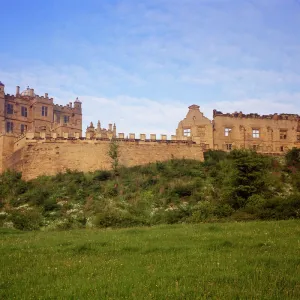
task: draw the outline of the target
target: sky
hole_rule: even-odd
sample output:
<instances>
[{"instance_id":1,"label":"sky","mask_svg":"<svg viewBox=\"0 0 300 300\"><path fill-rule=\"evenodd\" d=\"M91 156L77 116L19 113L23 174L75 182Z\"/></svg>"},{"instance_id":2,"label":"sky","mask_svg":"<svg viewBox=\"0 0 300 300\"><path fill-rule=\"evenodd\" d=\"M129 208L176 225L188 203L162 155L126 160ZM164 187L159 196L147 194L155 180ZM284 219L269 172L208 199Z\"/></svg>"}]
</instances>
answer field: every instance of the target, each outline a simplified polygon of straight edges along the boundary
<instances>
[{"instance_id":1,"label":"sky","mask_svg":"<svg viewBox=\"0 0 300 300\"><path fill-rule=\"evenodd\" d=\"M79 97L83 104L83 131L91 121L100 120L103 127L115 122L117 126L117 132L136 133L174 134L179 121L185 117L189 105L197 104L207 117L212 118L212 109L227 112L242 111L246 113L256 112L260 114L279 113L300 113L300 0L70 0L9 0L0 0L0 27L1 31L0 52L0 79L5 85L6 93L14 94L17 84L23 90L29 85L39 95L49 94L57 104L65 104Z\"/></svg>"}]
</instances>

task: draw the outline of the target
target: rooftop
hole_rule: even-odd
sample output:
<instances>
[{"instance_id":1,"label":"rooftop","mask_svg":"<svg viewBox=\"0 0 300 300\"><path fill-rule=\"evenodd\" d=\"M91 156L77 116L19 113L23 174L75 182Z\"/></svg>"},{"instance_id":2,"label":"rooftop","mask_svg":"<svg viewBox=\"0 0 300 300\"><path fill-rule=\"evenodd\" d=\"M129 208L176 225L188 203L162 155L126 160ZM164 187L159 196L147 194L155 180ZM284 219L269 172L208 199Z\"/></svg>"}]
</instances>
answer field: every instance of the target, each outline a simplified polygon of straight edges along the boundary
<instances>
[{"instance_id":1,"label":"rooftop","mask_svg":"<svg viewBox=\"0 0 300 300\"><path fill-rule=\"evenodd\" d=\"M24 90L21 94L21 96L31 96L31 88L30 90L29 85L26 90Z\"/></svg>"}]
</instances>

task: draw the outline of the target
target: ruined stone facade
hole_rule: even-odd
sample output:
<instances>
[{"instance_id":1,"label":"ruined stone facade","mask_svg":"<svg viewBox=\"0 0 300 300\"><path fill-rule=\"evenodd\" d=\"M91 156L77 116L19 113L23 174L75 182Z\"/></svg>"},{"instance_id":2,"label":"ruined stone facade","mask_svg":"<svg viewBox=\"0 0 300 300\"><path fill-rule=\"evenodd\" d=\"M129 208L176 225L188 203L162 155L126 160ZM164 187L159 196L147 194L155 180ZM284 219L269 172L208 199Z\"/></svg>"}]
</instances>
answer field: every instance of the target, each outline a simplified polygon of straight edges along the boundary
<instances>
[{"instance_id":1,"label":"ruined stone facade","mask_svg":"<svg viewBox=\"0 0 300 300\"><path fill-rule=\"evenodd\" d=\"M180 122L176 131L176 138L183 140L188 140L193 141L202 146L203 150L213 149L218 150L230 151L234 149L252 149L262 153L271 154L281 154L294 147L300 147L300 116L296 114L274 114L270 115L244 114L242 112L228 113L224 114L214 109L212 121L203 116L199 109L199 106L193 105L189 107L189 111L185 119Z\"/></svg>"},{"instance_id":2,"label":"ruined stone facade","mask_svg":"<svg viewBox=\"0 0 300 300\"><path fill-rule=\"evenodd\" d=\"M300 147L300 116L295 114L281 114L265 115L236 113L230 114L224 114L218 111L213 110L213 120L209 120L200 110L199 105L191 105L185 118L179 122L176 135L172 135L170 139L164 133L158 137L154 133L147 137L145 133L137 136L133 133L117 133L116 124L109 124L107 129L103 128L99 120L95 128L92 122L86 129L86 136L82 138L82 112L81 103L77 98L75 102L64 106L54 104L52 99L46 93L44 97L35 95L34 90L27 88L22 94L17 86L16 95L8 95L4 93L4 86L0 81L0 172L9 169L14 169L22 172L25 179L31 179L41 175L52 175L67 170L92 171L98 169L110 169L111 163L108 153L110 141L113 140L118 143L120 154L120 164L127 166L141 165L151 162L168 160L172 158L182 158L203 160L203 152L212 149L228 151L235 149L253 149L262 153L279 155L294 147Z\"/></svg>"}]
</instances>

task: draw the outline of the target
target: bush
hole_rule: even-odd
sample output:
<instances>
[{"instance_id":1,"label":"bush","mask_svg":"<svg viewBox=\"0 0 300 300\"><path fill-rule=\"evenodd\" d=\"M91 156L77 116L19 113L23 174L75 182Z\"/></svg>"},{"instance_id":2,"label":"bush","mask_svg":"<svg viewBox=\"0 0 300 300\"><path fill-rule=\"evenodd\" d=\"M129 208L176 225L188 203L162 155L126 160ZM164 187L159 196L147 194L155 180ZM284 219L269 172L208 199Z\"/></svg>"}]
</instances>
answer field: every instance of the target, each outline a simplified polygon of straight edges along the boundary
<instances>
[{"instance_id":1,"label":"bush","mask_svg":"<svg viewBox=\"0 0 300 300\"><path fill-rule=\"evenodd\" d=\"M195 223L203 222L213 218L215 214L216 208L216 206L208 201L201 201L192 209L192 213L190 217L188 218L188 222Z\"/></svg>"},{"instance_id":2,"label":"bush","mask_svg":"<svg viewBox=\"0 0 300 300\"><path fill-rule=\"evenodd\" d=\"M93 175L93 180L96 181L105 181L109 180L112 176L111 172L104 170L97 170L99 171L95 171Z\"/></svg>"},{"instance_id":3,"label":"bush","mask_svg":"<svg viewBox=\"0 0 300 300\"><path fill-rule=\"evenodd\" d=\"M126 212L123 212L115 210L107 210L96 214L93 223L95 226L104 228L111 227L128 227L142 225L147 225L147 224L144 220L137 217L133 216Z\"/></svg>"},{"instance_id":4,"label":"bush","mask_svg":"<svg viewBox=\"0 0 300 300\"><path fill-rule=\"evenodd\" d=\"M40 228L42 220L40 212L36 210L29 210L25 211L14 211L12 212L10 217L10 221L12 221L16 229L29 231L30 230L36 230Z\"/></svg>"},{"instance_id":5,"label":"bush","mask_svg":"<svg viewBox=\"0 0 300 300\"><path fill-rule=\"evenodd\" d=\"M44 211L52 211L58 209L59 207L55 199L51 198L47 199L46 199L43 206L44 207Z\"/></svg>"}]
</instances>

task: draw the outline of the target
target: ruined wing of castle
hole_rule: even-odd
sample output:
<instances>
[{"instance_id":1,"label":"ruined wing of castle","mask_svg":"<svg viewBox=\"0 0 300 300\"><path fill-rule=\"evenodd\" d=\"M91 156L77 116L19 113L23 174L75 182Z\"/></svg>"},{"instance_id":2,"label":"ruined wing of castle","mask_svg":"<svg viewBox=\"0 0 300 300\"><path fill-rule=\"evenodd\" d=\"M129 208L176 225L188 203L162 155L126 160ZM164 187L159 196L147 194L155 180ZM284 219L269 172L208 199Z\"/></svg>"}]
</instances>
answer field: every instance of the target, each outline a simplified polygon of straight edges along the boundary
<instances>
[{"instance_id":1,"label":"ruined wing of castle","mask_svg":"<svg viewBox=\"0 0 300 300\"><path fill-rule=\"evenodd\" d=\"M0 80L0 173L10 168L22 172L25 179L31 179L41 175L53 175L68 169L87 172L99 169L110 169L111 163L108 153L111 140L115 140L119 146L120 165L128 166L141 165L151 162L167 160L173 158L183 158L203 160L203 153L210 149L229 151L236 149L253 149L260 153L279 155L294 147L300 147L300 116L296 114L275 114L271 115L245 114L238 112L224 114L214 109L212 121L205 117L197 105L191 105L185 118L179 122L176 132L169 140L165 134L158 137L154 134L147 136L141 133L138 137L134 134L117 133L116 124L109 124L108 129L102 128L99 120L96 127L91 123L87 129L85 137L82 136L82 104L78 98L65 106L54 104L53 98L49 98L47 94L40 96L36 95L33 89L28 88L22 93L17 85L16 95L5 94L5 86Z\"/></svg>"}]
</instances>

